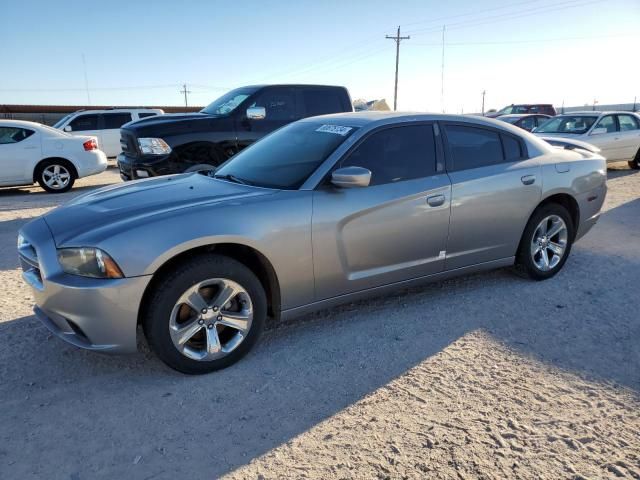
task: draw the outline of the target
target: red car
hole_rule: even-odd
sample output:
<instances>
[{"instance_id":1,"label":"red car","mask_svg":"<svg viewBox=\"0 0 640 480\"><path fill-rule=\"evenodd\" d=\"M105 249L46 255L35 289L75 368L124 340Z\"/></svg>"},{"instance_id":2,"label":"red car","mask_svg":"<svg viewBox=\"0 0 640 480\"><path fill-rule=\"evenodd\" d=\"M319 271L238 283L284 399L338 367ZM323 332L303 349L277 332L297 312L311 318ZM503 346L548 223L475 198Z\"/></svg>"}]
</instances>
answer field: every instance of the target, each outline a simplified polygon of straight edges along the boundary
<instances>
[{"instance_id":1,"label":"red car","mask_svg":"<svg viewBox=\"0 0 640 480\"><path fill-rule=\"evenodd\" d=\"M552 104L512 104L496 112L488 113L485 116L492 118L498 117L502 115L513 114L543 114L553 116L558 114Z\"/></svg>"}]
</instances>

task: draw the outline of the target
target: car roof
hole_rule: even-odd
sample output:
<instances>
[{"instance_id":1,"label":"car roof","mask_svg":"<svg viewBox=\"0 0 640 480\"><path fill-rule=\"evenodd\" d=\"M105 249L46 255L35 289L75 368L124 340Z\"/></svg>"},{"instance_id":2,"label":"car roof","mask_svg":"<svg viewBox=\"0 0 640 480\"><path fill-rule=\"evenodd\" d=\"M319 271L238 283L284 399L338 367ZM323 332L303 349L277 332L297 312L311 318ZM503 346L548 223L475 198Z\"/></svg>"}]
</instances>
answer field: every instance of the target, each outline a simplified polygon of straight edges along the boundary
<instances>
[{"instance_id":1,"label":"car roof","mask_svg":"<svg viewBox=\"0 0 640 480\"><path fill-rule=\"evenodd\" d=\"M337 85L315 84L256 84L254 85L247 85L237 88L254 88L256 89L268 87L304 87L325 88L337 88L346 89L346 87Z\"/></svg>"},{"instance_id":2,"label":"car roof","mask_svg":"<svg viewBox=\"0 0 640 480\"><path fill-rule=\"evenodd\" d=\"M633 114L638 115L638 112L624 111L576 111L574 112L567 112L563 114L560 114L560 116L596 116L612 114Z\"/></svg>"},{"instance_id":3,"label":"car roof","mask_svg":"<svg viewBox=\"0 0 640 480\"><path fill-rule=\"evenodd\" d=\"M331 114L313 117L301 120L303 122L309 122L334 124L338 125L348 123L348 125L360 127L372 124L385 124L400 123L414 121L442 121L472 123L496 127L503 129L510 129L507 123L495 119L486 117L470 115L446 114L419 112L364 111L358 112L347 112ZM521 129L512 126L514 132L520 133Z\"/></svg>"},{"instance_id":4,"label":"car roof","mask_svg":"<svg viewBox=\"0 0 640 480\"><path fill-rule=\"evenodd\" d=\"M16 127L35 128L41 127L42 124L35 122L20 120L6 119L0 118L0 125L4 125L4 126L8 125Z\"/></svg>"},{"instance_id":5,"label":"car roof","mask_svg":"<svg viewBox=\"0 0 640 480\"><path fill-rule=\"evenodd\" d=\"M511 119L537 116L541 116L549 118L551 118L551 116L546 114L538 113L529 113L525 114L510 114L502 115L496 118L502 119L513 118Z\"/></svg>"},{"instance_id":6,"label":"car roof","mask_svg":"<svg viewBox=\"0 0 640 480\"><path fill-rule=\"evenodd\" d=\"M99 109L95 109L80 110L73 112L69 115L81 114L104 113L133 112L139 111L143 112L154 111L162 111L162 109L154 108L140 107L138 108L119 108Z\"/></svg>"}]
</instances>

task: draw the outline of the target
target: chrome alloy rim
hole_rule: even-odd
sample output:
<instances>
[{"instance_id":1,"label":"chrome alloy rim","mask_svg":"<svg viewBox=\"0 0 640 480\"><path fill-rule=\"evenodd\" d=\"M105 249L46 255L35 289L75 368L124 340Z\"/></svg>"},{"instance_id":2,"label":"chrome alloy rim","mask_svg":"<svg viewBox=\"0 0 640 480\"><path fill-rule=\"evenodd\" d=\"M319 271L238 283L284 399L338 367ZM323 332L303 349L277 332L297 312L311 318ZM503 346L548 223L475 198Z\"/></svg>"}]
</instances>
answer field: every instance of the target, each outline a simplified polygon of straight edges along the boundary
<instances>
[{"instance_id":1,"label":"chrome alloy rim","mask_svg":"<svg viewBox=\"0 0 640 480\"><path fill-rule=\"evenodd\" d=\"M61 189L67 186L71 178L71 175L67 168L61 165L49 165L44 169L42 174L45 184L49 187L53 189Z\"/></svg>"},{"instance_id":2,"label":"chrome alloy rim","mask_svg":"<svg viewBox=\"0 0 640 480\"><path fill-rule=\"evenodd\" d=\"M207 361L221 358L235 350L247 336L250 330L253 317L253 308L250 296L244 288L232 280L221 278L216 278L203 281L191 287L181 295L171 312L169 326L170 334L174 345L183 355L194 360Z\"/></svg>"},{"instance_id":3,"label":"chrome alloy rim","mask_svg":"<svg viewBox=\"0 0 640 480\"><path fill-rule=\"evenodd\" d=\"M538 269L542 271L549 271L556 267L562 259L566 251L568 236L568 230L565 222L559 215L550 215L543 219L539 224L534 232L531 244L531 255L533 262Z\"/></svg>"}]
</instances>

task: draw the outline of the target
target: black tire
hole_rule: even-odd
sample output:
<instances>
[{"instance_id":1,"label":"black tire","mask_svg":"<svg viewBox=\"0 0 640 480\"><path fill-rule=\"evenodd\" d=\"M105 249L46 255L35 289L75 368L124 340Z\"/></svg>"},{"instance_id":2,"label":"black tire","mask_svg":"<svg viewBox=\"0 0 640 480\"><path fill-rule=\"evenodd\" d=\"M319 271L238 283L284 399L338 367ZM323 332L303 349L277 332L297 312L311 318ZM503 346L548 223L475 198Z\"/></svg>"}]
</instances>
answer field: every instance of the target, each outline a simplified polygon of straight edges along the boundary
<instances>
[{"instance_id":1,"label":"black tire","mask_svg":"<svg viewBox=\"0 0 640 480\"><path fill-rule=\"evenodd\" d=\"M524 231L517 253L515 267L516 272L522 276L538 281L550 278L557 274L563 267L569 256L575 235L575 228L571 216L565 207L559 204L554 203L550 203L540 207L534 211ZM534 235L538 227L544 219L551 216L558 216L564 221L566 228L566 243L563 254L559 261L554 267L547 270L542 270L536 263L534 259L536 258L531 251L531 246L534 241Z\"/></svg>"},{"instance_id":2,"label":"black tire","mask_svg":"<svg viewBox=\"0 0 640 480\"><path fill-rule=\"evenodd\" d=\"M188 374L202 374L228 367L242 358L254 345L261 335L267 315L267 303L265 291L261 283L252 271L238 261L224 256L212 254L203 254L190 259L166 274L152 286L153 290L146 298L142 321L143 330L151 348L164 363L175 370ZM248 331L239 345L221 358L210 360L196 360L185 355L176 347L170 333L170 319L175 306L182 295L196 284L212 278L228 279L240 285L249 296L253 311L253 317ZM207 334L205 324L200 332Z\"/></svg>"},{"instance_id":3,"label":"black tire","mask_svg":"<svg viewBox=\"0 0 640 480\"><path fill-rule=\"evenodd\" d=\"M69 161L62 159L52 159L40 162L36 168L34 177L42 189L50 193L63 193L69 191L73 186L77 176L75 168ZM47 183L51 178L49 174L51 169L56 167L58 167L60 171L68 175L68 182L57 183L61 186L57 188L53 185Z\"/></svg>"},{"instance_id":4,"label":"black tire","mask_svg":"<svg viewBox=\"0 0 640 480\"><path fill-rule=\"evenodd\" d=\"M185 165L184 172L188 172L206 169L209 168L216 168L224 162L224 156L217 146L210 143L202 142L200 143L196 143L182 148L179 155L181 162ZM197 166L197 170L193 168Z\"/></svg>"},{"instance_id":5,"label":"black tire","mask_svg":"<svg viewBox=\"0 0 640 480\"><path fill-rule=\"evenodd\" d=\"M630 168L636 170L640 169L640 149L639 149L635 156L633 160L628 161L628 164Z\"/></svg>"}]
</instances>

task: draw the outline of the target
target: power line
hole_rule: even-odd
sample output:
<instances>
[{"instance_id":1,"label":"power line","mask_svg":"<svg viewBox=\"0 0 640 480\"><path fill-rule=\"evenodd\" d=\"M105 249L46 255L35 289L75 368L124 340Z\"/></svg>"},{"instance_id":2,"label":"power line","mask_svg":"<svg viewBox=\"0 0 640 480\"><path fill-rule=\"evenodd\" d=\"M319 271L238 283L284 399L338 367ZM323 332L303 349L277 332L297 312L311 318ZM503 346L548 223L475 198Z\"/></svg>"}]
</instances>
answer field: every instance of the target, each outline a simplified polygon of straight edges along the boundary
<instances>
[{"instance_id":1,"label":"power line","mask_svg":"<svg viewBox=\"0 0 640 480\"><path fill-rule=\"evenodd\" d=\"M396 43L396 51L395 74L394 100L394 111L398 110L397 109L397 98L398 80L399 58L399 49L401 40L406 40L410 39L410 36L402 37L400 34L400 27L398 25L396 37L387 35L386 34L385 38L394 40Z\"/></svg>"},{"instance_id":2,"label":"power line","mask_svg":"<svg viewBox=\"0 0 640 480\"><path fill-rule=\"evenodd\" d=\"M495 41L465 42L447 42L447 46L462 46L485 45L517 44L538 43L555 42L579 40L600 39L609 38L632 37L636 36L638 34L630 33L628 34L602 35L588 36L563 37L544 39L517 40ZM442 43L431 42L433 43L412 43L411 46L440 46Z\"/></svg>"},{"instance_id":3,"label":"power line","mask_svg":"<svg viewBox=\"0 0 640 480\"><path fill-rule=\"evenodd\" d=\"M555 11L579 7L604 1L605 0L592 0L584 1L568 0L569 1L558 2L552 5L545 5L524 10L519 12L509 12L502 14L447 24L449 29L464 28L489 24L518 18L522 18ZM408 32L413 35L439 32L440 27L430 27L432 28L420 29Z\"/></svg>"}]
</instances>

